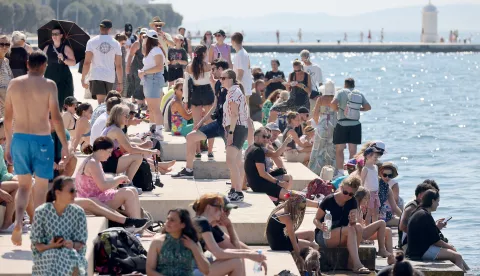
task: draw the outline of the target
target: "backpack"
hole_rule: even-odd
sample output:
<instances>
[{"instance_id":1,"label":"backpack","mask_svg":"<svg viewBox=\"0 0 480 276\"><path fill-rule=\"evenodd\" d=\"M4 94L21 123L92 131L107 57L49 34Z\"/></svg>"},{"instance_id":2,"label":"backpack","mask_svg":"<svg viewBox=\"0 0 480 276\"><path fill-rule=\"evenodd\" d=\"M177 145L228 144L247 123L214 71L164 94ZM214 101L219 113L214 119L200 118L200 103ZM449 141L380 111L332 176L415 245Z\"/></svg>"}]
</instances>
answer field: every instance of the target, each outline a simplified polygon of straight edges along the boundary
<instances>
[{"instance_id":1,"label":"backpack","mask_svg":"<svg viewBox=\"0 0 480 276\"><path fill-rule=\"evenodd\" d=\"M100 232L94 242L94 267L96 272L105 275L114 275L127 274L135 272L146 273L146 258L147 252L135 235L118 226L114 228L110 228Z\"/></svg>"},{"instance_id":2,"label":"backpack","mask_svg":"<svg viewBox=\"0 0 480 276\"><path fill-rule=\"evenodd\" d=\"M317 179L312 180L307 186L306 198L309 199L314 200L320 197L320 195L326 196L332 193L333 193L334 189L333 185L330 183L323 180L319 178L315 178Z\"/></svg>"},{"instance_id":3,"label":"backpack","mask_svg":"<svg viewBox=\"0 0 480 276\"><path fill-rule=\"evenodd\" d=\"M152 191L155 187L153 183L153 176L151 171L150 166L146 159L143 159L141 164L134 176L132 180L134 186L143 190L141 191Z\"/></svg>"},{"instance_id":4,"label":"backpack","mask_svg":"<svg viewBox=\"0 0 480 276\"><path fill-rule=\"evenodd\" d=\"M347 96L347 98L348 98L346 107L344 111L345 118L348 120L353 120L358 121L360 118L360 109L362 105L363 101L363 96L356 90L352 90L354 91L349 92Z\"/></svg>"}]
</instances>

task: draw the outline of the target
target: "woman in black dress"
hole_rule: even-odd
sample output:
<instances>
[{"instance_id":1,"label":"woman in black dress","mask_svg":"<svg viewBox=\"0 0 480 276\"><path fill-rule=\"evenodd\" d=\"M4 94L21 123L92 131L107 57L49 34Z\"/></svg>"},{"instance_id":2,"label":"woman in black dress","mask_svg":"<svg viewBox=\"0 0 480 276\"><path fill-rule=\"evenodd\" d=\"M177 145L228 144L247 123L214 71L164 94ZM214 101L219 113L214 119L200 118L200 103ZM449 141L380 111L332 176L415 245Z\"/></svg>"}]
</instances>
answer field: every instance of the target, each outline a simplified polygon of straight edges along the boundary
<instances>
[{"instance_id":1,"label":"woman in black dress","mask_svg":"<svg viewBox=\"0 0 480 276\"><path fill-rule=\"evenodd\" d=\"M64 43L64 33L61 27L59 26L51 29L53 43L46 46L43 50L46 54L48 58L48 65L45 74L45 78L48 78L52 80L56 83L58 91L58 97L59 103L63 103L65 98L69 96L73 96L74 88L72 75L68 66L74 66L76 62L72 48Z\"/></svg>"}]
</instances>

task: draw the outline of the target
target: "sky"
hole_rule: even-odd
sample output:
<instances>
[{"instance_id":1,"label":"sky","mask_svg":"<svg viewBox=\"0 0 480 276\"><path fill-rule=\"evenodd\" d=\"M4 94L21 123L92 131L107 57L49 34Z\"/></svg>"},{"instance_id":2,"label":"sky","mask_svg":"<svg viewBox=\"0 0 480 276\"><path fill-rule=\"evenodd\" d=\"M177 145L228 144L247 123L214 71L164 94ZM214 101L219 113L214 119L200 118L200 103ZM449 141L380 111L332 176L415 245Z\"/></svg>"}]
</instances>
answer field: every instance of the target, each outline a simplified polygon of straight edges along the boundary
<instances>
[{"instance_id":1,"label":"sky","mask_svg":"<svg viewBox=\"0 0 480 276\"><path fill-rule=\"evenodd\" d=\"M156 0L162 3L172 3L174 10L184 15L184 22L194 22L199 20L224 16L243 17L258 16L267 14L287 12L304 13L311 13L324 12L331 15L346 15L344 16L359 14L386 9L393 8L424 5L428 4L428 0L333 0L335 1L322 0L235 0L242 4L234 5L234 1L228 0ZM474 4L478 4L479 0L432 0L432 4L438 6L463 3ZM223 10L226 12L216 12Z\"/></svg>"}]
</instances>

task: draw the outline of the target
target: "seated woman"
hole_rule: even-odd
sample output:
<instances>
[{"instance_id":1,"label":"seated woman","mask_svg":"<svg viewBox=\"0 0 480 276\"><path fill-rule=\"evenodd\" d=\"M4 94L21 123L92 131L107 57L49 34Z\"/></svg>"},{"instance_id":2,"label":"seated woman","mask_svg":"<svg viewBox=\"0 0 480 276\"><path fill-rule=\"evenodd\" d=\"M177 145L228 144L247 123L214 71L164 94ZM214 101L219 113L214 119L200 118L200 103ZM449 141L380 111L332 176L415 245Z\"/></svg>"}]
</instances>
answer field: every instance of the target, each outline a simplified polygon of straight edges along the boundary
<instances>
[{"instance_id":1,"label":"seated woman","mask_svg":"<svg viewBox=\"0 0 480 276\"><path fill-rule=\"evenodd\" d=\"M308 154L310 156L312 151L314 134L315 134L315 129L311 126L306 126L303 130L303 135L300 137L300 141L304 143L310 143L310 146L304 148L300 145L297 144L297 150L300 152L304 152Z\"/></svg>"},{"instance_id":2,"label":"seated woman","mask_svg":"<svg viewBox=\"0 0 480 276\"><path fill-rule=\"evenodd\" d=\"M347 247L349 254L349 264L352 264L352 269L354 273L363 274L368 274L371 272L361 263L358 252L360 242L356 239L363 236L363 228L361 224L357 223L356 215L358 206L354 196L361 184L360 178L350 176L343 180L339 188L336 192L325 197L318 208L314 221L316 228L315 233L315 240L321 248L328 248ZM332 217L331 235L329 239L323 238L323 232L328 230L327 226L324 222L326 211L329 211Z\"/></svg>"},{"instance_id":3,"label":"seated woman","mask_svg":"<svg viewBox=\"0 0 480 276\"><path fill-rule=\"evenodd\" d=\"M262 109L262 123L264 126L268 123L270 114L270 110L274 103L276 102L280 95L280 92L283 90L277 89L270 94L263 104Z\"/></svg>"},{"instance_id":4,"label":"seated woman","mask_svg":"<svg viewBox=\"0 0 480 276\"><path fill-rule=\"evenodd\" d=\"M212 233L212 224L219 221L223 212L224 204L222 195L215 193L203 194L199 199L194 202L193 207L197 216L193 218L193 221L200 233L200 242L204 251L209 250L216 259L210 266L210 271L209 275L245 275L245 268L242 259L246 258L256 262L262 262L266 260L266 256L253 250L239 249L222 249L216 242Z\"/></svg>"},{"instance_id":5,"label":"seated woman","mask_svg":"<svg viewBox=\"0 0 480 276\"><path fill-rule=\"evenodd\" d=\"M160 156L160 151L156 150L144 149L136 145L131 144L126 134L122 130L126 124L129 117L130 109L126 106L122 104L113 107L107 120L106 127L102 132L102 136L105 136L111 139L114 143L113 148L114 149L110 157L102 162L103 170L106 173L112 173L116 174L121 173L125 173L129 179L133 179L134 176L142 162L143 158L143 155L149 156L156 155ZM127 152L129 154L123 154Z\"/></svg>"},{"instance_id":6,"label":"seated woman","mask_svg":"<svg viewBox=\"0 0 480 276\"><path fill-rule=\"evenodd\" d=\"M170 106L171 114L171 130L173 135L179 136L183 136L185 137L188 133L192 131L193 127L193 122L189 124L188 121L193 118L192 112L187 110L185 105L183 102L183 83L177 83L174 87L174 97L172 102Z\"/></svg>"},{"instance_id":7,"label":"seated woman","mask_svg":"<svg viewBox=\"0 0 480 276\"><path fill-rule=\"evenodd\" d=\"M71 136L75 136L76 123L78 118L76 114L76 110L78 103L78 102L75 97L71 96L67 96L64 101L62 117L63 123L66 129L67 129Z\"/></svg>"},{"instance_id":8,"label":"seated woman","mask_svg":"<svg viewBox=\"0 0 480 276\"><path fill-rule=\"evenodd\" d=\"M287 115L287 126L283 133L283 137L284 141L289 135L293 138L292 142L288 144L287 148L284 154L285 157L288 162L295 162L308 163L310 157L310 153L305 152L301 152L298 150L296 145L300 145L301 147L306 148L310 147L310 149L312 145L309 141L303 142L300 139L300 138L295 130L301 123L299 114L296 112L289 112Z\"/></svg>"},{"instance_id":9,"label":"seated woman","mask_svg":"<svg viewBox=\"0 0 480 276\"><path fill-rule=\"evenodd\" d=\"M401 217L402 211L398 206L395 200L393 192L388 183L391 179L388 177L393 175L391 174L384 176L384 172L379 179L379 186L378 195L380 200L379 219L385 220L388 226L392 226L397 227L399 224L399 218ZM380 168L384 165L380 163L376 165ZM392 172L394 171L390 169ZM385 170L382 171L385 172ZM389 170L386 171L389 172Z\"/></svg>"},{"instance_id":10,"label":"seated woman","mask_svg":"<svg viewBox=\"0 0 480 276\"><path fill-rule=\"evenodd\" d=\"M51 275L53 271L58 275L87 275L87 269L88 265L85 256L85 246L87 238L87 229L86 216L83 209L74 204L75 195L76 191L73 179L63 176L59 176L53 181L53 185L47 196L46 202L35 210L35 218L30 235L33 254L33 260L32 275Z\"/></svg>"},{"instance_id":11,"label":"seated woman","mask_svg":"<svg viewBox=\"0 0 480 276\"><path fill-rule=\"evenodd\" d=\"M129 177L123 175L107 180L104 173L101 162L105 162L111 155L114 149L114 143L110 138L102 136L96 139L93 146L93 154L88 157L83 163L77 173L75 180L79 198L95 198L104 203L112 209L116 210L123 206L128 217L136 218L137 219L141 218L141 209L137 189L128 187L117 189L118 185L132 182Z\"/></svg>"},{"instance_id":12,"label":"seated woman","mask_svg":"<svg viewBox=\"0 0 480 276\"><path fill-rule=\"evenodd\" d=\"M408 225L408 247L406 253L407 257L411 259L431 261L438 260L449 260L459 267L461 269L465 271L468 267L466 267L461 254L456 251L455 247L447 243L440 239L439 232L431 213L436 211L439 205L440 197L439 192L435 190L428 190L423 195L421 204L409 220Z\"/></svg>"},{"instance_id":13,"label":"seated woman","mask_svg":"<svg viewBox=\"0 0 480 276\"><path fill-rule=\"evenodd\" d=\"M399 192L399 184L397 180L395 179L398 175L398 169L397 165L392 162L384 162L378 169L380 180L381 181L386 182L389 186L393 193L394 198L397 205L401 210L403 210L404 204L404 200L400 197Z\"/></svg>"},{"instance_id":14,"label":"seated woman","mask_svg":"<svg viewBox=\"0 0 480 276\"><path fill-rule=\"evenodd\" d=\"M372 241L377 238L378 242L378 246L379 250L376 254L380 256L387 259L388 264L392 264L394 262L393 251L392 233L391 229L386 227L386 223L382 220L378 220L368 225L367 226L364 220L364 215L367 211L370 193L362 186L360 186L355 194L355 199L357 203L357 219L359 223L363 226L363 230L362 239L365 240Z\"/></svg>"},{"instance_id":15,"label":"seated woman","mask_svg":"<svg viewBox=\"0 0 480 276\"><path fill-rule=\"evenodd\" d=\"M286 201L274 208L269 217L266 229L266 235L269 245L272 250L283 251L290 251L296 258L294 259L303 260L300 256L300 251L304 248L311 247L318 250L318 245L314 242L315 236L314 231L297 231L302 223L307 205L306 199L303 195L297 194L291 194L287 201Z\"/></svg>"},{"instance_id":16,"label":"seated woman","mask_svg":"<svg viewBox=\"0 0 480 276\"><path fill-rule=\"evenodd\" d=\"M75 133L73 137L72 145L72 149L76 150L78 145L80 145L80 151L85 154L92 154L92 149L90 144L90 140L91 126L89 121L91 118L93 111L91 104L87 103L82 103L77 106L76 113L78 117L76 124Z\"/></svg>"},{"instance_id":17,"label":"seated woman","mask_svg":"<svg viewBox=\"0 0 480 276\"><path fill-rule=\"evenodd\" d=\"M150 246L147 256L147 265L146 270L148 275L162 275L166 276L189 275L193 275L195 263L202 274L209 275L210 265L203 253L202 248L198 240L198 235L194 227L188 210L182 209L173 209L168 212L167 219L163 233L155 237Z\"/></svg>"}]
</instances>

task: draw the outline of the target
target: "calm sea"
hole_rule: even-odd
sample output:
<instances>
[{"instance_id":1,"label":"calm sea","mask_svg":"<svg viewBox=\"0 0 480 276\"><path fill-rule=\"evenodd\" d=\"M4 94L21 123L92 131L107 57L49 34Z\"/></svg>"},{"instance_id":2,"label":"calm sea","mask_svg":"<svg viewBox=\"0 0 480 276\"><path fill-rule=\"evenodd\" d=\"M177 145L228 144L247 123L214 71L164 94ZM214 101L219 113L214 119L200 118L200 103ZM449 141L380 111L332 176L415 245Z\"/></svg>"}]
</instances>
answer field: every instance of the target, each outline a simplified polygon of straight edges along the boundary
<instances>
[{"instance_id":1,"label":"calm sea","mask_svg":"<svg viewBox=\"0 0 480 276\"><path fill-rule=\"evenodd\" d=\"M347 53L343 54L331 53L313 53L313 62L319 64L323 71L324 78L330 78L340 87L347 76L355 78L357 88L363 92L372 106L372 110L362 114L363 141L375 139L384 141L387 146L387 154L382 157L381 161L394 161L399 167L399 180L401 196L406 200L413 199L415 186L428 178L435 179L441 188L440 208L433 214L435 218L453 217L444 231L445 235L464 257L469 265L474 269L474 274L480 274L480 236L478 235L480 226L480 211L477 206L480 199L480 186L477 178L480 174L480 163L478 155L480 151L480 81L480 54L466 53L445 54L413 53ZM280 60L281 68L286 74L292 71L291 63L298 55L277 53L267 54L258 54L252 53L251 58L252 64L262 67L264 72L270 69L270 59L275 58Z\"/></svg>"}]
</instances>

